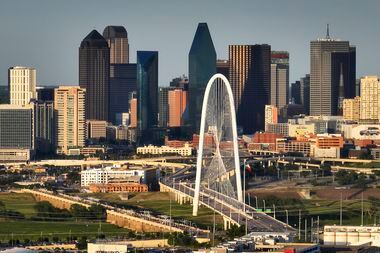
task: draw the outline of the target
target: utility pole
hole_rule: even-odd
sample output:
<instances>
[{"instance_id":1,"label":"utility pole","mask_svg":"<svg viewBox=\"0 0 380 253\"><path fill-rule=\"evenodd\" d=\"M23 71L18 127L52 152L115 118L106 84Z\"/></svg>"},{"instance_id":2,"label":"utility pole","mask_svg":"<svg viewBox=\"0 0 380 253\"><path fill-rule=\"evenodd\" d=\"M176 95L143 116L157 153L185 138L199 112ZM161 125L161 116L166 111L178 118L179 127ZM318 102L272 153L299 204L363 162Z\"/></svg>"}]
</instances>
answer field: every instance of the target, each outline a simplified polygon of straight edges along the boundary
<instances>
[{"instance_id":1,"label":"utility pole","mask_svg":"<svg viewBox=\"0 0 380 253\"><path fill-rule=\"evenodd\" d=\"M299 241L301 238L301 210L299 210L299 222L298 226L299 230L298 235L299 235L298 237Z\"/></svg>"},{"instance_id":2,"label":"utility pole","mask_svg":"<svg viewBox=\"0 0 380 253\"><path fill-rule=\"evenodd\" d=\"M342 194L341 192L340 206L340 226L342 226Z\"/></svg>"},{"instance_id":3,"label":"utility pole","mask_svg":"<svg viewBox=\"0 0 380 253\"><path fill-rule=\"evenodd\" d=\"M307 218L305 218L305 242L307 242Z\"/></svg>"},{"instance_id":4,"label":"utility pole","mask_svg":"<svg viewBox=\"0 0 380 253\"><path fill-rule=\"evenodd\" d=\"M276 213L275 204L273 204L274 214L274 219L276 219Z\"/></svg>"},{"instance_id":5,"label":"utility pole","mask_svg":"<svg viewBox=\"0 0 380 253\"><path fill-rule=\"evenodd\" d=\"M288 220L288 210L285 210L286 214L286 224L289 225Z\"/></svg>"},{"instance_id":6,"label":"utility pole","mask_svg":"<svg viewBox=\"0 0 380 253\"><path fill-rule=\"evenodd\" d=\"M264 213L266 209L265 203L265 199L263 199L263 209Z\"/></svg>"},{"instance_id":7,"label":"utility pole","mask_svg":"<svg viewBox=\"0 0 380 253\"><path fill-rule=\"evenodd\" d=\"M258 200L257 196L255 196L256 204L256 209L258 209Z\"/></svg>"},{"instance_id":8,"label":"utility pole","mask_svg":"<svg viewBox=\"0 0 380 253\"><path fill-rule=\"evenodd\" d=\"M313 227L314 221L312 216L311 221L311 230L310 237L310 241L313 242L314 232Z\"/></svg>"},{"instance_id":9,"label":"utility pole","mask_svg":"<svg viewBox=\"0 0 380 253\"><path fill-rule=\"evenodd\" d=\"M363 226L364 220L364 210L363 195L363 191L361 194L361 226Z\"/></svg>"},{"instance_id":10,"label":"utility pole","mask_svg":"<svg viewBox=\"0 0 380 253\"><path fill-rule=\"evenodd\" d=\"M317 242L319 245L319 216L317 216Z\"/></svg>"},{"instance_id":11,"label":"utility pole","mask_svg":"<svg viewBox=\"0 0 380 253\"><path fill-rule=\"evenodd\" d=\"M246 199L246 195L245 197L246 189L246 159L244 159L243 166L243 194L244 198L243 196L244 209L243 207L244 213L246 210L246 205L245 207Z\"/></svg>"}]
</instances>

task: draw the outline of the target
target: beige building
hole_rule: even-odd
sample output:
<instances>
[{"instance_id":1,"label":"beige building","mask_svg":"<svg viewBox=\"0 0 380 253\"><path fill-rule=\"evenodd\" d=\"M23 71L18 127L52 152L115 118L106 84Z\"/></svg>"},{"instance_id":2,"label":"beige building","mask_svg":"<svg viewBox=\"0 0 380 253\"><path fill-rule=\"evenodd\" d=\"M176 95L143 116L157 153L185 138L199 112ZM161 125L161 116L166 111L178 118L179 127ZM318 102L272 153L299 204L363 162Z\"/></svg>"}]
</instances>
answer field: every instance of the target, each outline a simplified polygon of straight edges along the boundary
<instances>
[{"instance_id":1,"label":"beige building","mask_svg":"<svg viewBox=\"0 0 380 253\"><path fill-rule=\"evenodd\" d=\"M352 99L344 99L343 102L343 118L347 120L359 121L360 119L360 97L356 96L358 97L356 97Z\"/></svg>"},{"instance_id":2,"label":"beige building","mask_svg":"<svg viewBox=\"0 0 380 253\"><path fill-rule=\"evenodd\" d=\"M106 121L96 120L88 120L87 123L87 134L88 138L93 139L106 138L106 131L107 123Z\"/></svg>"},{"instance_id":3,"label":"beige building","mask_svg":"<svg viewBox=\"0 0 380 253\"><path fill-rule=\"evenodd\" d=\"M278 123L278 108L276 106L272 105L265 105L265 131L268 131L268 129L267 125L270 124L274 124Z\"/></svg>"},{"instance_id":4,"label":"beige building","mask_svg":"<svg viewBox=\"0 0 380 253\"><path fill-rule=\"evenodd\" d=\"M182 147L175 148L177 147L162 146L160 147L151 145L137 148L137 154L151 154L155 155L170 154L174 153L178 154L182 156L190 156L192 153L192 148L188 143L184 143L186 144Z\"/></svg>"},{"instance_id":5,"label":"beige building","mask_svg":"<svg viewBox=\"0 0 380 253\"><path fill-rule=\"evenodd\" d=\"M83 147L85 144L86 131L85 114L85 96L86 90L81 88L78 86L61 86L55 89L55 96L54 107L57 112L57 152L60 153L67 154L69 148L78 147Z\"/></svg>"},{"instance_id":6,"label":"beige building","mask_svg":"<svg viewBox=\"0 0 380 253\"><path fill-rule=\"evenodd\" d=\"M366 76L361 78L360 87L360 119L365 120L379 120L379 116L380 110L379 111L380 93L380 78L377 76Z\"/></svg>"},{"instance_id":7,"label":"beige building","mask_svg":"<svg viewBox=\"0 0 380 253\"><path fill-rule=\"evenodd\" d=\"M15 105L24 105L29 104L30 100L37 98L36 85L36 69L32 68L16 66L9 68L8 73L10 100L10 104Z\"/></svg>"},{"instance_id":8,"label":"beige building","mask_svg":"<svg viewBox=\"0 0 380 253\"><path fill-rule=\"evenodd\" d=\"M284 106L288 104L289 74L289 66L285 64L276 64L272 63L271 66L271 79L270 100L270 104L275 106L279 108L280 109L284 107Z\"/></svg>"},{"instance_id":9,"label":"beige building","mask_svg":"<svg viewBox=\"0 0 380 253\"><path fill-rule=\"evenodd\" d=\"M137 100L138 99L134 98L130 100L130 123L129 127L134 128L138 127L137 126Z\"/></svg>"}]
</instances>

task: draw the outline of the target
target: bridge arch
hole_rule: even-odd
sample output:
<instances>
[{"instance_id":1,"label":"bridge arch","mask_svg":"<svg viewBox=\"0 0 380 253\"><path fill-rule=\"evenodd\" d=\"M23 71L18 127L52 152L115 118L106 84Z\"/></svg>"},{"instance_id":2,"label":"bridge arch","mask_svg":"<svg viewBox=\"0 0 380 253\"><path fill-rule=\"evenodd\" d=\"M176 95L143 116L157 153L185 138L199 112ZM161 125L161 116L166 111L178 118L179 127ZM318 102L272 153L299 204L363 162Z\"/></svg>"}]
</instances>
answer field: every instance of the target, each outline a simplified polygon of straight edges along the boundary
<instances>
[{"instance_id":1,"label":"bridge arch","mask_svg":"<svg viewBox=\"0 0 380 253\"><path fill-rule=\"evenodd\" d=\"M196 216L198 212L202 172L205 143L205 130L211 130L216 148L214 155L215 161L219 162L219 166L224 166L222 156L220 149L222 132L225 130L229 132L230 137L232 137L228 145L232 144L231 150L232 160L232 166L234 170L236 182L236 198L241 202L243 201L241 180L240 165L238 147L236 117L232 90L228 79L223 75L218 73L212 76L208 82L205 91L202 106L201 120L199 136L199 144L198 149L196 169L195 192L193 204L193 216ZM206 129L206 122L211 112L215 126L207 126L211 129ZM219 123L223 121L228 121L227 126L223 123ZM216 113L212 115L215 111Z\"/></svg>"}]
</instances>

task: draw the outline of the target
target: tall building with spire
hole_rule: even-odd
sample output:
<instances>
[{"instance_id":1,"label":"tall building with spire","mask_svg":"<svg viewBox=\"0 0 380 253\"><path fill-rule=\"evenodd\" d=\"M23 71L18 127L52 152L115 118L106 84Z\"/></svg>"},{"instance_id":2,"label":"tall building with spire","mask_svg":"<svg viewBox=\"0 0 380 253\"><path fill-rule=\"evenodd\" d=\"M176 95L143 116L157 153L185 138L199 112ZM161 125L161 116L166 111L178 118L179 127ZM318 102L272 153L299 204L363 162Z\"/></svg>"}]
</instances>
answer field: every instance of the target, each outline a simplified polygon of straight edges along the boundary
<instances>
[{"instance_id":1,"label":"tall building with spire","mask_svg":"<svg viewBox=\"0 0 380 253\"><path fill-rule=\"evenodd\" d=\"M200 126L202 105L205 89L209 80L216 72L216 53L207 23L199 23L189 52L189 104L188 102L189 112L188 122L192 127L192 132L198 132Z\"/></svg>"},{"instance_id":2,"label":"tall building with spire","mask_svg":"<svg viewBox=\"0 0 380 253\"><path fill-rule=\"evenodd\" d=\"M79 48L79 84L81 88L86 89L86 102L85 106L86 114L86 119L99 120L109 120L109 90L110 82L109 84L110 70L110 50L107 42L100 33L93 29L83 40Z\"/></svg>"},{"instance_id":3,"label":"tall building with spire","mask_svg":"<svg viewBox=\"0 0 380 253\"><path fill-rule=\"evenodd\" d=\"M110 64L122 64L129 63L129 49L128 34L126 30L123 26L108 26L104 29L103 34L103 36L108 43L108 44L110 48Z\"/></svg>"},{"instance_id":4,"label":"tall building with spire","mask_svg":"<svg viewBox=\"0 0 380 253\"><path fill-rule=\"evenodd\" d=\"M349 41L330 38L329 26L327 26L327 32L325 38L315 40L310 42L310 67L311 71L310 76L310 115L337 115L341 113L342 105L343 98L353 98L355 94L356 66L356 47L350 46Z\"/></svg>"}]
</instances>

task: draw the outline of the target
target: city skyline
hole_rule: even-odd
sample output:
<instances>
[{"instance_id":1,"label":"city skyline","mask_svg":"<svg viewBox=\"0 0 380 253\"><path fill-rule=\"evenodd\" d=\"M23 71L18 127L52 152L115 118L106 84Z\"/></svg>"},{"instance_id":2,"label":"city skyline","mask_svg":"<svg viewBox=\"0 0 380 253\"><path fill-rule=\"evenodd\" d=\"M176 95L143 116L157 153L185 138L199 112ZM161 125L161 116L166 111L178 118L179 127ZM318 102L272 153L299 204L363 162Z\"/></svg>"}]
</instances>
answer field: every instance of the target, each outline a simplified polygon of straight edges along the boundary
<instances>
[{"instance_id":1,"label":"city skyline","mask_svg":"<svg viewBox=\"0 0 380 253\"><path fill-rule=\"evenodd\" d=\"M348 40L357 47L357 77L379 74L380 70L376 61L380 53L379 46L371 42L379 39L368 24L380 19L376 13L380 3L376 1L368 1L364 4L351 1L343 6L342 1L324 1L316 3L300 1L289 1L285 3L269 1L243 1L233 2L217 1L198 2L191 4L184 2L175 5L173 1L163 1L159 3L144 1L138 3L115 1L105 9L106 4L99 1L89 1L52 3L42 1L24 2L2 1L0 24L3 32L0 36L2 43L0 65L0 85L6 85L7 69L11 66L21 65L35 68L37 72L37 84L44 85L78 84L77 49L82 38L94 28L101 32L108 25L121 25L126 27L130 43L130 62L136 62L136 50L154 50L160 52L159 86L168 86L171 79L187 73L187 56L197 24L201 22L207 22L215 45L218 59L228 59L228 44L270 44L273 50L287 50L290 54L290 84L309 72L309 59L308 54L310 41L325 36L326 23L330 24L331 37ZM148 2L152 8L144 9L145 20L137 19L142 12L141 7ZM93 10L107 10L103 15L93 15ZM36 9L44 3L43 13ZM169 46L169 42L174 40L178 42ZM55 64L51 64L51 58L55 58ZM6 12L9 8L16 12ZM229 17L228 21L219 17ZM363 17L359 19L351 18L358 16ZM62 14L57 12L63 10Z\"/></svg>"}]
</instances>

